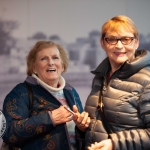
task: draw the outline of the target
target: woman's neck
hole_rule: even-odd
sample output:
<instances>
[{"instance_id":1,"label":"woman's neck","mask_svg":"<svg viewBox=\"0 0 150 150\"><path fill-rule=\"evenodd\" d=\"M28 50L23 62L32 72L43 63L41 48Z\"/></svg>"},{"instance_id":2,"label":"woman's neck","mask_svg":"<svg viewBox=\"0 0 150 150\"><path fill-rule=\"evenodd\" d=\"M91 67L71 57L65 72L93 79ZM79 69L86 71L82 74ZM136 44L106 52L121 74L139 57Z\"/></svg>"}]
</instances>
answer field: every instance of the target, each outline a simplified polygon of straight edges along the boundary
<instances>
[{"instance_id":1,"label":"woman's neck","mask_svg":"<svg viewBox=\"0 0 150 150\"><path fill-rule=\"evenodd\" d=\"M34 74L32 74L32 77L36 78L38 83L44 87L44 88L49 89L52 91L57 91L62 90L65 86L65 81L63 77L61 76L59 80L59 83L58 81L56 85L55 86L57 87L53 87L54 85L52 87L52 84L50 84L50 85L46 83L41 80Z\"/></svg>"}]
</instances>

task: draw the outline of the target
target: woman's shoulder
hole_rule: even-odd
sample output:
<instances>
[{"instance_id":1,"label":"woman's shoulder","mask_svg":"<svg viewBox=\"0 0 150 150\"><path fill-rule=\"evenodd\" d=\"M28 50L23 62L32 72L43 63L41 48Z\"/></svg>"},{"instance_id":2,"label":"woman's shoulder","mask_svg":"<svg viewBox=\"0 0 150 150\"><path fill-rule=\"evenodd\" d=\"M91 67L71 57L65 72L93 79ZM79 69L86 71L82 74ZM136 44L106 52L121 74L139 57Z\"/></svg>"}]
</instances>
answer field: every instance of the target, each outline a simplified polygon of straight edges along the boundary
<instances>
[{"instance_id":1,"label":"woman's shoulder","mask_svg":"<svg viewBox=\"0 0 150 150\"><path fill-rule=\"evenodd\" d=\"M138 83L144 87L150 84L150 66L146 66L148 67L145 67L140 70L131 77L131 80L132 78L134 82Z\"/></svg>"},{"instance_id":2,"label":"woman's shoulder","mask_svg":"<svg viewBox=\"0 0 150 150\"><path fill-rule=\"evenodd\" d=\"M78 94L76 90L71 84L67 83L66 84L64 88L65 89L69 91L71 91Z\"/></svg>"},{"instance_id":3,"label":"woman's shoulder","mask_svg":"<svg viewBox=\"0 0 150 150\"><path fill-rule=\"evenodd\" d=\"M149 79L150 77L150 65L148 66L147 66L143 68L139 71L139 73L144 75L148 77Z\"/></svg>"},{"instance_id":4,"label":"woman's shoulder","mask_svg":"<svg viewBox=\"0 0 150 150\"><path fill-rule=\"evenodd\" d=\"M65 90L70 91L73 96L75 102L78 108L80 113L83 111L82 103L80 99L80 97L78 93L75 88L68 83L66 83L66 85L64 89L67 89Z\"/></svg>"},{"instance_id":5,"label":"woman's shoulder","mask_svg":"<svg viewBox=\"0 0 150 150\"><path fill-rule=\"evenodd\" d=\"M22 83L18 83L17 86L16 84L12 90L23 90L27 87L26 86L24 82Z\"/></svg>"},{"instance_id":6,"label":"woman's shoulder","mask_svg":"<svg viewBox=\"0 0 150 150\"><path fill-rule=\"evenodd\" d=\"M26 86L24 83L17 83L19 84L15 85L7 95L7 96L10 95L8 96L16 94L18 95L22 95L22 93L25 93L27 91Z\"/></svg>"},{"instance_id":7,"label":"woman's shoulder","mask_svg":"<svg viewBox=\"0 0 150 150\"><path fill-rule=\"evenodd\" d=\"M78 99L80 99L79 95L75 88L71 85L68 83L67 82L64 88L64 89L73 93L73 96L77 98Z\"/></svg>"},{"instance_id":8,"label":"woman's shoulder","mask_svg":"<svg viewBox=\"0 0 150 150\"><path fill-rule=\"evenodd\" d=\"M72 85L66 82L64 89L71 90L72 90L73 87L71 86Z\"/></svg>"},{"instance_id":9,"label":"woman's shoulder","mask_svg":"<svg viewBox=\"0 0 150 150\"><path fill-rule=\"evenodd\" d=\"M26 104L28 100L27 101L27 97L28 99L26 85L24 83L20 83L18 84L12 88L12 90L5 96L3 106L4 107L9 104L12 103L20 103L20 99L23 103L23 100Z\"/></svg>"}]
</instances>

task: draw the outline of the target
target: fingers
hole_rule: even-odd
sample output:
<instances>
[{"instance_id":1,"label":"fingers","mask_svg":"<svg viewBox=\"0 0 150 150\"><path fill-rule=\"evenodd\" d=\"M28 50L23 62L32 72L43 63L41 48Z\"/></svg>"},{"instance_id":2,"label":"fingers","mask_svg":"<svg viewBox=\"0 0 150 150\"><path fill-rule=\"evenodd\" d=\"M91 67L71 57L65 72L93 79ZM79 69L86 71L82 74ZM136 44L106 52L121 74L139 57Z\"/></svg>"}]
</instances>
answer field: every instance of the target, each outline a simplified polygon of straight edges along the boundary
<instances>
[{"instance_id":1,"label":"fingers","mask_svg":"<svg viewBox=\"0 0 150 150\"><path fill-rule=\"evenodd\" d=\"M85 124L86 121L88 117L88 113L84 112L83 111L79 117L78 116L77 122L81 124Z\"/></svg>"},{"instance_id":2,"label":"fingers","mask_svg":"<svg viewBox=\"0 0 150 150\"><path fill-rule=\"evenodd\" d=\"M88 117L88 113L86 112L81 112L83 113L79 114L78 115L75 119L75 116L73 119L75 122L78 128L82 131L87 131L85 130L89 127L90 121L90 117Z\"/></svg>"},{"instance_id":3,"label":"fingers","mask_svg":"<svg viewBox=\"0 0 150 150\"><path fill-rule=\"evenodd\" d=\"M55 124L59 124L64 123L69 121L74 120L75 123L80 130L84 131L89 127L90 121L90 117L88 117L88 113L86 112L82 112L81 115L78 111L78 109L76 105L74 105L73 108L73 110L75 114L73 114L70 110L69 108L69 110L64 107L65 106L60 106L59 108L52 111L52 116L54 120Z\"/></svg>"},{"instance_id":4,"label":"fingers","mask_svg":"<svg viewBox=\"0 0 150 150\"><path fill-rule=\"evenodd\" d=\"M76 113L78 113L78 109L76 105L73 105L73 111Z\"/></svg>"},{"instance_id":5,"label":"fingers","mask_svg":"<svg viewBox=\"0 0 150 150\"><path fill-rule=\"evenodd\" d=\"M89 116L85 124L85 126L86 128L90 126L89 125L91 121L90 117Z\"/></svg>"},{"instance_id":6,"label":"fingers","mask_svg":"<svg viewBox=\"0 0 150 150\"><path fill-rule=\"evenodd\" d=\"M88 150L99 150L103 147L101 143L102 142L97 142L99 143L96 142L92 144L90 144L92 145L88 147Z\"/></svg>"},{"instance_id":7,"label":"fingers","mask_svg":"<svg viewBox=\"0 0 150 150\"><path fill-rule=\"evenodd\" d=\"M82 112L78 117L76 121L77 121L77 124L85 125L87 123L89 116L88 118L88 113L86 112Z\"/></svg>"},{"instance_id":8,"label":"fingers","mask_svg":"<svg viewBox=\"0 0 150 150\"><path fill-rule=\"evenodd\" d=\"M95 150L96 146L95 148L95 144L91 144L90 148L89 146L88 149L89 150Z\"/></svg>"},{"instance_id":9,"label":"fingers","mask_svg":"<svg viewBox=\"0 0 150 150\"><path fill-rule=\"evenodd\" d=\"M72 115L76 114L68 107L64 105L64 108L71 113L72 113Z\"/></svg>"},{"instance_id":10,"label":"fingers","mask_svg":"<svg viewBox=\"0 0 150 150\"><path fill-rule=\"evenodd\" d=\"M82 122L80 123L84 125L85 124L86 124L88 117L89 114L87 112L83 112L81 115L81 120L80 118L78 119Z\"/></svg>"},{"instance_id":11,"label":"fingers","mask_svg":"<svg viewBox=\"0 0 150 150\"><path fill-rule=\"evenodd\" d=\"M70 121L74 118L73 117L72 113L71 113L67 110L63 107L65 106L60 106L60 107L52 111L52 116L53 120L56 125Z\"/></svg>"},{"instance_id":12,"label":"fingers","mask_svg":"<svg viewBox=\"0 0 150 150\"><path fill-rule=\"evenodd\" d=\"M89 147L88 146L88 150L93 150L93 148Z\"/></svg>"}]
</instances>

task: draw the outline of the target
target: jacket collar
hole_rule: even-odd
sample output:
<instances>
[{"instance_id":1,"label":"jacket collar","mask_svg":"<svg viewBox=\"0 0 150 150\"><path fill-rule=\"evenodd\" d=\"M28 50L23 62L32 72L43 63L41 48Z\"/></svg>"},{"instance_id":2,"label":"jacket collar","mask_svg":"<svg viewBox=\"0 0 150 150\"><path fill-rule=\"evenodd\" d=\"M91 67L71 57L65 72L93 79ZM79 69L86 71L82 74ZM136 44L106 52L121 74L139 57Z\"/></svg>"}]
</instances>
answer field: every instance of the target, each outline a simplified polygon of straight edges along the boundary
<instances>
[{"instance_id":1,"label":"jacket collar","mask_svg":"<svg viewBox=\"0 0 150 150\"><path fill-rule=\"evenodd\" d=\"M37 82L37 78L36 80L35 78L31 76L26 76L28 77L24 80L27 82L34 85L39 85L38 80ZM72 86L65 82L65 86L64 89L68 90L72 90Z\"/></svg>"},{"instance_id":2,"label":"jacket collar","mask_svg":"<svg viewBox=\"0 0 150 150\"><path fill-rule=\"evenodd\" d=\"M65 86L63 90L64 92L64 94L67 100L69 106L72 110L72 106L75 105L75 96L74 98L73 93L72 89L73 89L71 85L67 83L65 83ZM26 80L25 81L33 85L39 85L40 87L40 85L37 80L33 77L31 76L27 76Z\"/></svg>"},{"instance_id":3,"label":"jacket collar","mask_svg":"<svg viewBox=\"0 0 150 150\"><path fill-rule=\"evenodd\" d=\"M145 67L150 66L150 52L146 50L140 50L136 51L135 55L135 59L131 62L126 61L113 75L114 76L118 78L127 78L129 77L140 70ZM109 57L105 58L99 66L93 71L91 72L94 74L105 76L107 75L111 68L110 63L108 58Z\"/></svg>"}]
</instances>

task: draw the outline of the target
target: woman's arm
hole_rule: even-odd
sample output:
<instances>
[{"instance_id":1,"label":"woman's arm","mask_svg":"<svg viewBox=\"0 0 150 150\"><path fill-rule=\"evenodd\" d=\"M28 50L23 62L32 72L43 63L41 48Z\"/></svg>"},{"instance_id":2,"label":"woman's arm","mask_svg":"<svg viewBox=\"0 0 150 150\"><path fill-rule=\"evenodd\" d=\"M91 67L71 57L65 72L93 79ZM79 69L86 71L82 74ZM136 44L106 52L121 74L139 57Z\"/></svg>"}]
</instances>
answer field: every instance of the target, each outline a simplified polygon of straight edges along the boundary
<instances>
[{"instance_id":1,"label":"woman's arm","mask_svg":"<svg viewBox=\"0 0 150 150\"><path fill-rule=\"evenodd\" d=\"M36 115L34 116L29 117L29 108L28 110L29 103L27 90L24 84L19 84L7 95L4 101L3 108L3 112L6 118L7 124L7 129L3 139L6 143L11 143L16 146L18 146L24 143L25 141L30 139L31 138L35 137L40 134L50 131L55 128L52 120L48 112L44 112Z\"/></svg>"}]
</instances>

